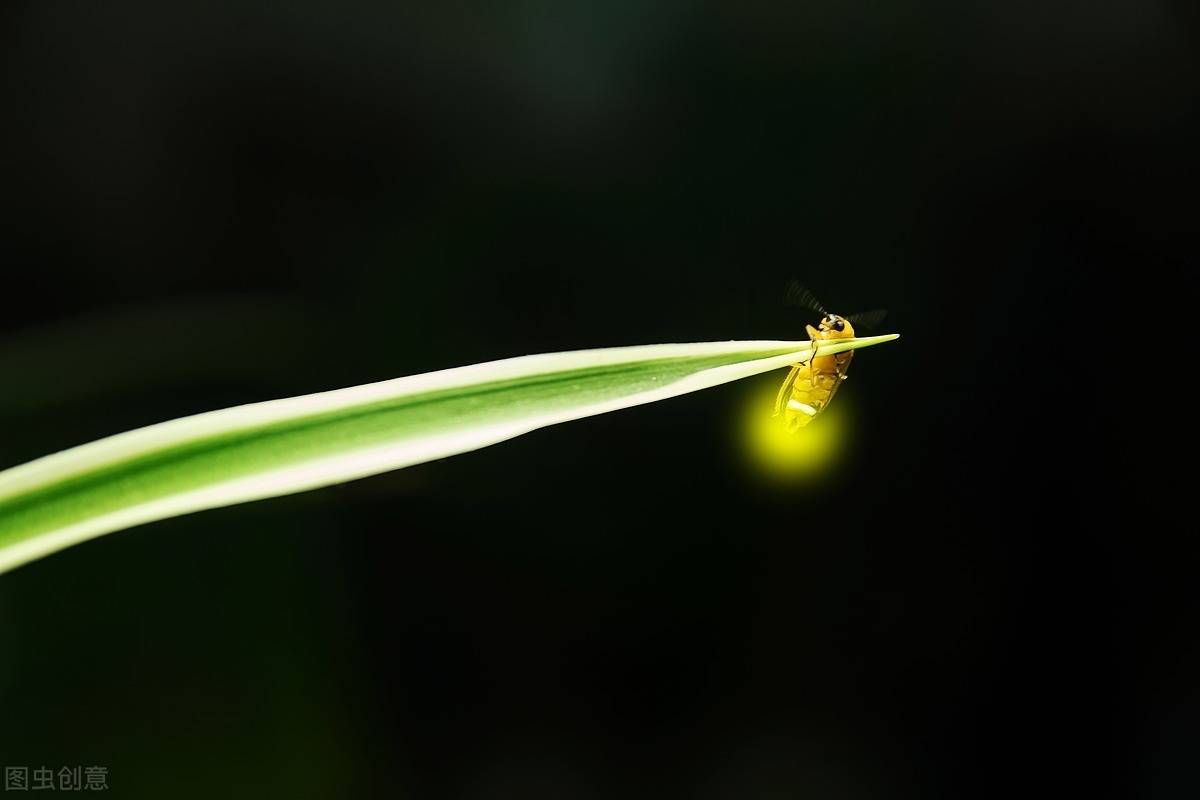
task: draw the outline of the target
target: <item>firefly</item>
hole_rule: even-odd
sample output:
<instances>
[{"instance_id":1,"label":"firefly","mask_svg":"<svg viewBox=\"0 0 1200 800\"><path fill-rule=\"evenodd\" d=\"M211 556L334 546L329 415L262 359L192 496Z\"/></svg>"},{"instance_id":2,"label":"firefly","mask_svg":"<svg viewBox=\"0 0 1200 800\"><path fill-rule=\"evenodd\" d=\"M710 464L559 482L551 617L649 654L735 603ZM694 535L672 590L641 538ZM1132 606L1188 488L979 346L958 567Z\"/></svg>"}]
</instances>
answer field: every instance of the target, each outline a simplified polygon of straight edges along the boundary
<instances>
[{"instance_id":1,"label":"firefly","mask_svg":"<svg viewBox=\"0 0 1200 800\"><path fill-rule=\"evenodd\" d=\"M813 346L810 356L806 361L792 364L791 369L776 397L775 415L783 414L785 425L789 431L794 431L809 424L829 405L842 383L846 380L848 368L854 354L852 350L824 356L820 355L820 343L855 337L855 324L870 328L878 325L886 314L886 310L876 310L854 314L845 317L829 312L810 290L794 281L790 284L787 296L788 302L815 311L822 315L818 327L806 323L806 328Z\"/></svg>"}]
</instances>

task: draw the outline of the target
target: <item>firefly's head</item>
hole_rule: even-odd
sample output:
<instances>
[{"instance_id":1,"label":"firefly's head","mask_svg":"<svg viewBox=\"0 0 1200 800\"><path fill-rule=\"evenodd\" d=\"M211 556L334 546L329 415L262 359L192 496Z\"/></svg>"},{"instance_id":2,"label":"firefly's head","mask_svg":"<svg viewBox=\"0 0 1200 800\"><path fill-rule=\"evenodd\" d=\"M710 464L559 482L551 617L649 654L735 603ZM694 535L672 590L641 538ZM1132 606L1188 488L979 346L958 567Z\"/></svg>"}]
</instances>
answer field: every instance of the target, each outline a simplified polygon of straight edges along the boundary
<instances>
[{"instance_id":1,"label":"firefly's head","mask_svg":"<svg viewBox=\"0 0 1200 800\"><path fill-rule=\"evenodd\" d=\"M823 335L823 338L829 339L842 338L853 338L855 334L853 327L848 320L835 314L826 314L820 323L819 328Z\"/></svg>"}]
</instances>

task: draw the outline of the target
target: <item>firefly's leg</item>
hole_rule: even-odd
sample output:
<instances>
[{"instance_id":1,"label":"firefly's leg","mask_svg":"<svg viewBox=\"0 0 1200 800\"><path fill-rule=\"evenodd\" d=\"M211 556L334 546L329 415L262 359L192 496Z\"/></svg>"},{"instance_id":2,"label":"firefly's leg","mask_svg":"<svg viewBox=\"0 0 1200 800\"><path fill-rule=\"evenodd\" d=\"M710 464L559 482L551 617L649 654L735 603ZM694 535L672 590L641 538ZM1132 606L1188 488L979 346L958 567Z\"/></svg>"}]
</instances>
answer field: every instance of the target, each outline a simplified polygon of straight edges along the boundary
<instances>
[{"instance_id":1,"label":"firefly's leg","mask_svg":"<svg viewBox=\"0 0 1200 800\"><path fill-rule=\"evenodd\" d=\"M817 354L819 339L814 337L811 341L812 347L812 351L809 359L807 363L810 368L810 385L813 389L817 388L817 371L812 368L814 359L816 358Z\"/></svg>"},{"instance_id":2,"label":"firefly's leg","mask_svg":"<svg viewBox=\"0 0 1200 800\"><path fill-rule=\"evenodd\" d=\"M800 369L799 365L792 367L779 392L776 399L774 409L774 417L779 414L787 400Z\"/></svg>"},{"instance_id":3,"label":"firefly's leg","mask_svg":"<svg viewBox=\"0 0 1200 800\"><path fill-rule=\"evenodd\" d=\"M820 331L812 326L806 324L805 328L810 338L811 350L809 358L805 363L810 367L810 385L815 389L817 385L816 380L816 371L812 369L814 359L816 358L820 339Z\"/></svg>"}]
</instances>

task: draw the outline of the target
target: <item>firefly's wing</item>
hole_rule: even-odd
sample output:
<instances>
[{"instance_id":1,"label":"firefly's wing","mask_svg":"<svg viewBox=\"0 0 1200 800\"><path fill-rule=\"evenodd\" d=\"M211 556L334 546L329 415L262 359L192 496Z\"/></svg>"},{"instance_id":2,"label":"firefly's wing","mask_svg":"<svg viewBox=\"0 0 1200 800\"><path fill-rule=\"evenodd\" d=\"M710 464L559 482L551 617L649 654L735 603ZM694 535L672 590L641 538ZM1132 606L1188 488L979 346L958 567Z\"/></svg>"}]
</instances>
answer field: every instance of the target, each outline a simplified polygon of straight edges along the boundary
<instances>
[{"instance_id":1,"label":"firefly's wing","mask_svg":"<svg viewBox=\"0 0 1200 800\"><path fill-rule=\"evenodd\" d=\"M886 309L877 309L853 314L846 317L855 327L861 326L868 329L877 329L888 313Z\"/></svg>"},{"instance_id":2,"label":"firefly's wing","mask_svg":"<svg viewBox=\"0 0 1200 800\"><path fill-rule=\"evenodd\" d=\"M826 309L811 291L805 287L796 279L792 279L788 284L785 299L788 304L810 309L816 311L823 317L828 316Z\"/></svg>"},{"instance_id":3,"label":"firefly's wing","mask_svg":"<svg viewBox=\"0 0 1200 800\"><path fill-rule=\"evenodd\" d=\"M790 399L791 391L801 367L797 366L793 366L777 394L774 409L774 415L778 415L781 411L788 400Z\"/></svg>"}]
</instances>

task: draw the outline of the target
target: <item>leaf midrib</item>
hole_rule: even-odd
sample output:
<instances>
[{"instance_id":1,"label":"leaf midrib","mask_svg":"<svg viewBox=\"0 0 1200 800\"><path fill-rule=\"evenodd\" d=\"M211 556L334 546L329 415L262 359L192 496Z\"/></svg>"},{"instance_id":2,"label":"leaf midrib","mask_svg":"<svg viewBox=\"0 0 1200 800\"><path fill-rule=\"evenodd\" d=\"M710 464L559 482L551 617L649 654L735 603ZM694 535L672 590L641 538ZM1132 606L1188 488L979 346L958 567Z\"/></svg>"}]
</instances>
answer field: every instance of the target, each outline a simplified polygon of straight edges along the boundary
<instances>
[{"instance_id":1,"label":"leaf midrib","mask_svg":"<svg viewBox=\"0 0 1200 800\"><path fill-rule=\"evenodd\" d=\"M21 538L106 511L128 506L129 495L113 489L125 482L142 503L206 484L207 465L220 470L224 479L234 479L259 472L265 463L273 460L271 442L283 443L295 436L287 462L303 461L354 449L359 442L379 443L362 424L368 417L390 417L393 413L408 412L401 421L387 426L397 437L428 420L411 410L421 406L438 405L438 433L457 429L454 411L518 389L529 392L522 400L530 401L550 387L557 387L545 409L573 405L580 393L590 389L602 395L602 386L617 377L651 372L656 380L646 380L647 388L659 388L704 368L726 364L729 356L715 356L705 359L677 358L581 369L502 380L469 387L457 387L392 398L332 411L325 411L204 438L198 441L165 445L162 449L129 457L0 501L0 513ZM519 415L522 403L497 402L496 423ZM233 458L239 453L255 455L236 465L219 466L223 458ZM616 394L629 395L629 380L619 383ZM97 493L110 495L97 504L90 496ZM579 388L564 392L562 385L577 382ZM326 428L322 436L307 435L315 428ZM77 505L81 511L71 515L69 505ZM0 531L0 546L10 538ZM295 458L298 450L308 451L300 458Z\"/></svg>"}]
</instances>

